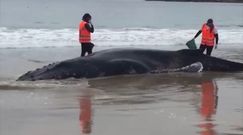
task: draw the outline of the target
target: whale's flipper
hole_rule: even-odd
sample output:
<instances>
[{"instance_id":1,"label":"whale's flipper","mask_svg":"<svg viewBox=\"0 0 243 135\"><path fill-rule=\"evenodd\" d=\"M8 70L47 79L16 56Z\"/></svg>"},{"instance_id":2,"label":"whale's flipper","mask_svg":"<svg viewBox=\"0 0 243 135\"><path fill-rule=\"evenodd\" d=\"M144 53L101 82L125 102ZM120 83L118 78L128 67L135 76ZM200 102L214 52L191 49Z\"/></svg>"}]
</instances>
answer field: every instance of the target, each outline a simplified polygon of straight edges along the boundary
<instances>
[{"instance_id":1,"label":"whale's flipper","mask_svg":"<svg viewBox=\"0 0 243 135\"><path fill-rule=\"evenodd\" d=\"M197 63L193 63L187 66L186 66L179 68L173 69L169 69L155 70L150 73L159 73L174 72L190 72L194 73L198 72L202 72L203 68L203 66L201 62L195 62Z\"/></svg>"},{"instance_id":2,"label":"whale's flipper","mask_svg":"<svg viewBox=\"0 0 243 135\"><path fill-rule=\"evenodd\" d=\"M190 65L183 67L179 69L178 70L178 71L185 72L202 72L203 68L203 66L201 62L198 62L194 63Z\"/></svg>"}]
</instances>

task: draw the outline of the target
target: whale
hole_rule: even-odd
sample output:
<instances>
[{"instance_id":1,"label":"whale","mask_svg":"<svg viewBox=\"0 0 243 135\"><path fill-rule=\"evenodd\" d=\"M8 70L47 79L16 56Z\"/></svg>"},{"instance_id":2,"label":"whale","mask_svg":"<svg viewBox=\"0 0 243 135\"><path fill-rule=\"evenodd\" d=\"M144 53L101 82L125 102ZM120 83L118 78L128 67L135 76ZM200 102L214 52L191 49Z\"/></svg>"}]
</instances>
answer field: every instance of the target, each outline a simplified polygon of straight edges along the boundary
<instances>
[{"instance_id":1,"label":"whale","mask_svg":"<svg viewBox=\"0 0 243 135\"><path fill-rule=\"evenodd\" d=\"M48 80L53 79L60 80L58 79L77 78L88 78L103 77L119 75L144 74L152 74L172 72L205 72L209 71L218 72L238 72L243 71L243 63L235 62L202 54L199 50L184 49L175 51L148 49L130 48L132 49L115 48L117 49L110 49L99 51L87 56L83 57L79 57L72 59L56 62L26 73L19 77L16 81L25 81Z\"/></svg>"}]
</instances>

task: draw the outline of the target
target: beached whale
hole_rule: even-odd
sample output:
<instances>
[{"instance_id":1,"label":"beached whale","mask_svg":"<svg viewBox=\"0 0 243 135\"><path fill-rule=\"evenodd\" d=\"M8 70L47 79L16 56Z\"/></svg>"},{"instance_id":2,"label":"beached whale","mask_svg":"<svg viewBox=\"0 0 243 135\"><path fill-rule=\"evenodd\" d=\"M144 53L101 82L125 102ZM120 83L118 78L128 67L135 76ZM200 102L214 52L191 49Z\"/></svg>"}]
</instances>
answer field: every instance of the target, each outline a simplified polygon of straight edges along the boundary
<instances>
[{"instance_id":1,"label":"beached whale","mask_svg":"<svg viewBox=\"0 0 243 135\"><path fill-rule=\"evenodd\" d=\"M32 81L37 80L58 79L75 78L90 78L106 76L110 76L128 74L158 73L165 72L198 72L202 70L205 71L215 71L230 72L243 71L243 64L241 63L233 62L209 56L202 54L197 50L188 50L188 49L176 51L150 50L144 49L110 49L93 53L92 55L84 57L80 57L64 61L51 64L48 65L36 70L27 72L27 73L19 77L17 80L28 80Z\"/></svg>"}]
</instances>

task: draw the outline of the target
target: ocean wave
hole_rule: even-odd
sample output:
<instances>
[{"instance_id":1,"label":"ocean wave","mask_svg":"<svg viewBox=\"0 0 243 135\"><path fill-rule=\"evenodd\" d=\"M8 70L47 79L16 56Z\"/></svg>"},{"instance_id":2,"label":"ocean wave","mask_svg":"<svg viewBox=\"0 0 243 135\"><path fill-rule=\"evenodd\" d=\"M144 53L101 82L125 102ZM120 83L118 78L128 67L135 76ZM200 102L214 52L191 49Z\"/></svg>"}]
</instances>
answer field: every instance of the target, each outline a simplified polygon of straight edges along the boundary
<instances>
[{"instance_id":1,"label":"ocean wave","mask_svg":"<svg viewBox=\"0 0 243 135\"><path fill-rule=\"evenodd\" d=\"M92 37L94 43L99 46L136 46L141 45L145 46L156 45L183 45L195 35L197 31L196 29L166 29L144 28L126 28L122 29L96 29L96 30ZM71 46L71 47L79 45L78 38L78 30L66 28L67 29L29 29L21 28L17 29L2 27L0 27L0 48L23 48L46 47L62 47ZM219 29L220 43L227 44L243 44L243 28L239 27L238 28L226 29ZM196 41L199 45L200 41L200 37L198 37Z\"/></svg>"}]
</instances>

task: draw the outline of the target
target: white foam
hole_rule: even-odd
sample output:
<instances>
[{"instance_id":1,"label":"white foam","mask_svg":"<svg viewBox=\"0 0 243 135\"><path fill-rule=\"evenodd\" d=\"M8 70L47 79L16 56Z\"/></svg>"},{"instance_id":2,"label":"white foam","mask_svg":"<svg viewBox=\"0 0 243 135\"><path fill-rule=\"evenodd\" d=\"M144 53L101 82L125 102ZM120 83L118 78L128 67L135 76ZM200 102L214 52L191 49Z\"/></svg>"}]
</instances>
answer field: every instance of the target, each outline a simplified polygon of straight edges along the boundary
<instances>
[{"instance_id":1,"label":"white foam","mask_svg":"<svg viewBox=\"0 0 243 135\"><path fill-rule=\"evenodd\" d=\"M141 28L133 28L129 29L96 29L93 35L93 43L99 46L136 46L140 45L144 46L159 45L183 45L189 40L196 34L197 30L193 29L163 29ZM13 29L2 27L0 27L0 48L9 48L48 47L78 46L79 45L78 38L78 29ZM240 28L224 29L219 29L220 43L227 44L243 44L243 28L239 27ZM196 41L198 45L200 42L200 37L198 37Z\"/></svg>"}]
</instances>

